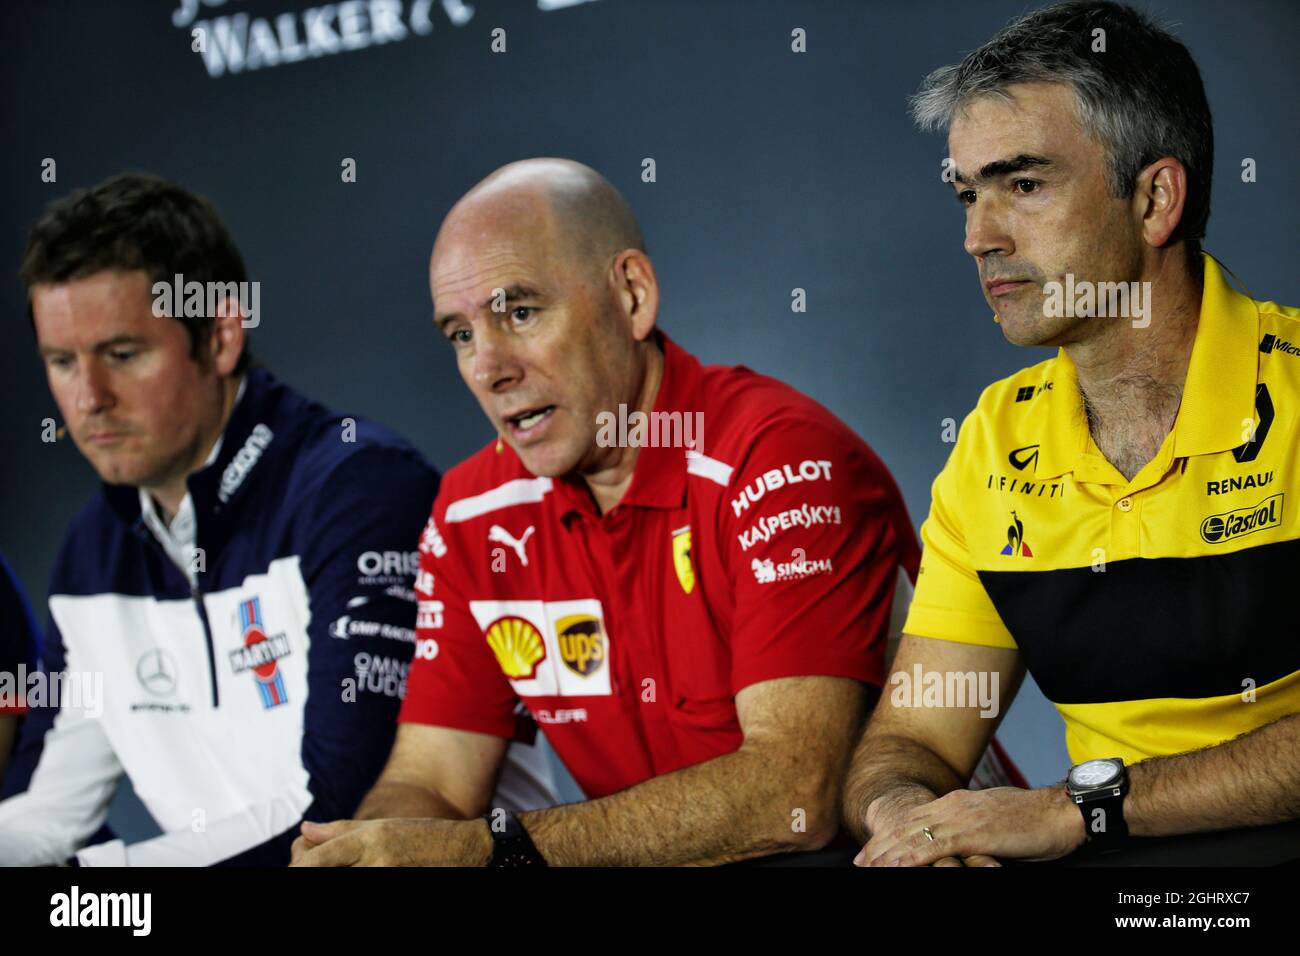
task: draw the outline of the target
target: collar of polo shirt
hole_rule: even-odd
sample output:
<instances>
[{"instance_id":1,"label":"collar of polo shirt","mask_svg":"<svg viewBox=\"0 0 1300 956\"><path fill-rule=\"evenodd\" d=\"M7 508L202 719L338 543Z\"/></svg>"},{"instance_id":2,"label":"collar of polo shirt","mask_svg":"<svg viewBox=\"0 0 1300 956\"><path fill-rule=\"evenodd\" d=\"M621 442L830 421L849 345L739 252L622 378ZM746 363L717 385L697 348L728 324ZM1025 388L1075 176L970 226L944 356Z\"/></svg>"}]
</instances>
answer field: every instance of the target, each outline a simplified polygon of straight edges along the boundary
<instances>
[{"instance_id":1,"label":"collar of polo shirt","mask_svg":"<svg viewBox=\"0 0 1300 956\"><path fill-rule=\"evenodd\" d=\"M1154 458L1127 484L1132 491L1156 483L1176 458L1224 452L1243 443L1243 422L1253 419L1258 366L1259 313L1253 301L1232 288L1225 279L1222 266L1211 256L1203 252L1204 276L1201 311L1180 407L1173 429ZM1042 445L1035 466L1036 479L1049 479L1074 471L1078 480L1108 484L1125 482L1096 446L1089 434L1081 400L1052 402L1049 414L1048 440ZM1062 347L1056 360L1057 395L1078 396L1077 375L1073 361Z\"/></svg>"}]
</instances>

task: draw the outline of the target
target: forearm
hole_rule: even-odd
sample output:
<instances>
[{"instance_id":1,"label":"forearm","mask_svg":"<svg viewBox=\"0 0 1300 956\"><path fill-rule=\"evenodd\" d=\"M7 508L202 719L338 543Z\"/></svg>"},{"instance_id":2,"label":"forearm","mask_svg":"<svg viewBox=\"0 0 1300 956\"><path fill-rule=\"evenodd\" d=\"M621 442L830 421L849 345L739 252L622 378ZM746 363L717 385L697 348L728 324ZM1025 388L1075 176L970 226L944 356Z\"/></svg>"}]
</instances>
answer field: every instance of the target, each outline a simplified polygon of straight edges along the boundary
<instances>
[{"instance_id":1,"label":"forearm","mask_svg":"<svg viewBox=\"0 0 1300 956\"><path fill-rule=\"evenodd\" d=\"M1133 836L1158 836L1273 824L1300 818L1300 715L1293 715L1216 746L1174 756L1149 759L1130 768L1130 791L1125 801L1124 816L1130 832Z\"/></svg>"},{"instance_id":2,"label":"forearm","mask_svg":"<svg viewBox=\"0 0 1300 956\"><path fill-rule=\"evenodd\" d=\"M844 823L857 841L864 843L872 836L866 827L867 810L873 801L887 795L913 804L927 802L963 786L965 782L949 765L930 749L912 738L894 734L868 733L860 743L849 771L842 802Z\"/></svg>"},{"instance_id":3,"label":"forearm","mask_svg":"<svg viewBox=\"0 0 1300 956\"><path fill-rule=\"evenodd\" d=\"M425 786L401 781L380 779L362 801L354 817L358 820L404 818L438 818L456 820L469 819L468 815Z\"/></svg>"},{"instance_id":4,"label":"forearm","mask_svg":"<svg viewBox=\"0 0 1300 956\"><path fill-rule=\"evenodd\" d=\"M702 865L726 863L775 853L820 848L833 837L838 827L834 797L843 773L819 769L820 759L794 754L782 760L769 753L742 750L651 779L634 787L597 800L521 814L520 818L541 855L553 866Z\"/></svg>"}]
</instances>

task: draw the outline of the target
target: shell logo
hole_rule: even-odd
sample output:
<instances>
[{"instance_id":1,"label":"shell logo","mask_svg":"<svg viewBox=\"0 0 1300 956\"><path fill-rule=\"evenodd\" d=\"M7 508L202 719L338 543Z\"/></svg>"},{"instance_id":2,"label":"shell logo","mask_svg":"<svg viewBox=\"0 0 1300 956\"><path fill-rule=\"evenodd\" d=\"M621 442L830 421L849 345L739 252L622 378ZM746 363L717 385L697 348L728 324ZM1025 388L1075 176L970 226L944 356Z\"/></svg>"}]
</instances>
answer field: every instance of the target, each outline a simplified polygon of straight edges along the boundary
<instances>
[{"instance_id":1,"label":"shell logo","mask_svg":"<svg viewBox=\"0 0 1300 956\"><path fill-rule=\"evenodd\" d=\"M534 677L537 664L545 658L546 652L542 636L533 624L522 618L508 615L492 623L487 630L486 639L505 675L512 680L526 680Z\"/></svg>"}]
</instances>

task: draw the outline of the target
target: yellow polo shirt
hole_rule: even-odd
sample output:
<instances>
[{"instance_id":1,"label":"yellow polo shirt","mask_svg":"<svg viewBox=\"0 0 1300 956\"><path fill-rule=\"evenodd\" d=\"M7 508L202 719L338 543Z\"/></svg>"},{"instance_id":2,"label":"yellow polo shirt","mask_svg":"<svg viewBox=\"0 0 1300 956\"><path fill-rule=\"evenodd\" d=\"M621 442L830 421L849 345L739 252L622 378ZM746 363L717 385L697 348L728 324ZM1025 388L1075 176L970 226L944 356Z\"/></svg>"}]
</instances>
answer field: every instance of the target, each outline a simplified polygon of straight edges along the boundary
<instances>
[{"instance_id":1,"label":"yellow polo shirt","mask_svg":"<svg viewBox=\"0 0 1300 956\"><path fill-rule=\"evenodd\" d=\"M1087 428L1073 363L1065 352L988 387L961 427L953 453L932 487L932 509L922 528L923 558L905 632L918 636L1019 650L1031 674L1064 719L1070 758L1122 757L1128 762L1212 746L1300 710L1300 328L1300 310L1246 297L1229 287L1216 260L1204 255L1204 288L1199 322L1178 416L1156 457L1129 481L1100 453Z\"/></svg>"}]
</instances>

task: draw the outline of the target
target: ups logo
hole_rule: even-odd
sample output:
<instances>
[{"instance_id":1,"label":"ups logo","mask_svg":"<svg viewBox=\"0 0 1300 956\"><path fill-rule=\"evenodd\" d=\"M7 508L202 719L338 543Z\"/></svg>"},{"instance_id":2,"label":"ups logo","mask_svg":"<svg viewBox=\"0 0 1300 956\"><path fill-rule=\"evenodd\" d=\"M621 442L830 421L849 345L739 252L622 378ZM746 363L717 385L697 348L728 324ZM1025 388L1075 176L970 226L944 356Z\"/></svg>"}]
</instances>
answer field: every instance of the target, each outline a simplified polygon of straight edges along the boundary
<instances>
[{"instance_id":1,"label":"ups logo","mask_svg":"<svg viewBox=\"0 0 1300 956\"><path fill-rule=\"evenodd\" d=\"M582 677L589 677L600 669L605 660L605 641L599 618L585 614L564 616L555 622L561 659L567 668Z\"/></svg>"}]
</instances>

